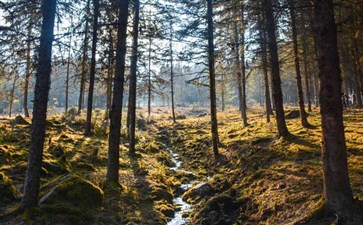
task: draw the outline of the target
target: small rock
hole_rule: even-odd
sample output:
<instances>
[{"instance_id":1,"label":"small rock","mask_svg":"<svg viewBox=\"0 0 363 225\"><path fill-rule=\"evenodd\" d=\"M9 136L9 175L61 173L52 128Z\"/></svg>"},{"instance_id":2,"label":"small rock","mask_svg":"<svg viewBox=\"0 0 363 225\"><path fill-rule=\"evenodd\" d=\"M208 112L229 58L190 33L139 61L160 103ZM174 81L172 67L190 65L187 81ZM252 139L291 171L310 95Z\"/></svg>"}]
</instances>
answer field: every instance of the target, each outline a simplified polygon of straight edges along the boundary
<instances>
[{"instance_id":1,"label":"small rock","mask_svg":"<svg viewBox=\"0 0 363 225\"><path fill-rule=\"evenodd\" d=\"M195 199L199 197L202 198L208 196L212 196L214 193L214 191L212 187L208 182L204 182L197 185L189 190L183 195L182 199L185 201L189 199Z\"/></svg>"}]
</instances>

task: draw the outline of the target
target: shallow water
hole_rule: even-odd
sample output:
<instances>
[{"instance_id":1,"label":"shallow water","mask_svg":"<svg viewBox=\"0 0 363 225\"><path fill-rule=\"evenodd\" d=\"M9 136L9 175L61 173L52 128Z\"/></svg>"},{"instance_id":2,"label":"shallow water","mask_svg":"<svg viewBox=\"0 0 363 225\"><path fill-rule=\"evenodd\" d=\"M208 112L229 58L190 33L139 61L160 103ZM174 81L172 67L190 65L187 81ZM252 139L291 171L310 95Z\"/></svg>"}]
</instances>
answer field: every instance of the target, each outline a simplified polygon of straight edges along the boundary
<instances>
[{"instance_id":1,"label":"shallow water","mask_svg":"<svg viewBox=\"0 0 363 225\"><path fill-rule=\"evenodd\" d=\"M188 203L182 200L182 196L178 196L174 197L173 202L175 206L180 206L180 210L176 212L175 212L174 218L166 224L168 225L184 225L189 224L189 219L187 218L183 218L183 214L191 210L191 205ZM178 170L183 171L190 173L190 171L188 171L181 169L181 165L182 163L180 159L179 160L179 155L171 150L170 150L172 158L172 160L175 164L176 165L170 169L174 170ZM185 191L189 189L195 181L190 181L190 182L186 184L182 184L181 187Z\"/></svg>"}]
</instances>

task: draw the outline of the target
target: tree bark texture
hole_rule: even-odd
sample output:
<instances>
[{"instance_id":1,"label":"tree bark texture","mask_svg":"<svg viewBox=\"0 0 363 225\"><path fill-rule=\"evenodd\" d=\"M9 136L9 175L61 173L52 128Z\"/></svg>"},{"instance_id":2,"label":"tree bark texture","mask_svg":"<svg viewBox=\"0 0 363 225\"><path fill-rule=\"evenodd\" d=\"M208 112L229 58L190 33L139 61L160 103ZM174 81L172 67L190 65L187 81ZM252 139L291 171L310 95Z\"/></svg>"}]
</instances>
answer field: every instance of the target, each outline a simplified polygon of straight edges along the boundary
<instances>
[{"instance_id":1,"label":"tree bark texture","mask_svg":"<svg viewBox=\"0 0 363 225\"><path fill-rule=\"evenodd\" d=\"M118 183L119 173L119 167L120 133L121 125L122 109L124 86L125 65L126 49L126 45L128 14L128 10L129 0L120 0L119 5L118 26L118 30L116 52L116 60L114 82L113 92L112 103L110 114L110 122L109 145L108 156L107 173L106 178L108 182L113 182Z\"/></svg>"},{"instance_id":2,"label":"tree bark texture","mask_svg":"<svg viewBox=\"0 0 363 225\"><path fill-rule=\"evenodd\" d=\"M271 73L272 81L272 90L274 105L276 113L277 127L279 137L285 137L289 135L289 132L287 128L285 119L283 103L283 97L281 87L281 80L280 73L278 52L276 38L276 30L274 17L272 4L271 0L264 0L265 5L266 21L266 29L268 37L268 44L270 52Z\"/></svg>"},{"instance_id":3,"label":"tree bark texture","mask_svg":"<svg viewBox=\"0 0 363 225\"><path fill-rule=\"evenodd\" d=\"M317 29L317 46L319 54L318 63L319 61L320 94L323 139L322 150L323 169L324 197L328 207L338 213L344 211L351 206L353 202L353 198L349 180L347 161L347 156L343 120L341 98L341 77L339 65L339 57L337 45L337 30L334 17L333 0L315 0L315 17Z\"/></svg>"},{"instance_id":4,"label":"tree bark texture","mask_svg":"<svg viewBox=\"0 0 363 225\"><path fill-rule=\"evenodd\" d=\"M42 2L42 11L43 17L41 31L39 51L39 59L37 67L34 102L32 125L30 141L30 147L28 157L28 161L24 186L24 193L22 198L21 207L24 208L29 208L37 205L38 201L40 182L40 170L42 162L43 149L45 136L47 107L50 85L51 64L52 50L52 45L54 37L54 25L56 9L56 0L48 0Z\"/></svg>"}]
</instances>

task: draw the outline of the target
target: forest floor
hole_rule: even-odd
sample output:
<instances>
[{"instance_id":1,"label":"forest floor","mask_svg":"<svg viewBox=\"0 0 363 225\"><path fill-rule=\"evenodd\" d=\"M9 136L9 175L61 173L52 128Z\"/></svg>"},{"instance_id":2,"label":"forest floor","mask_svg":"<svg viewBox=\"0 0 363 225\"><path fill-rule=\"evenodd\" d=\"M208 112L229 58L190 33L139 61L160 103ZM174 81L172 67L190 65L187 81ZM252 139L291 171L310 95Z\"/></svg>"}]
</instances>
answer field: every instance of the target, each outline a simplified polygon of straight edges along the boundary
<instances>
[{"instance_id":1,"label":"forest floor","mask_svg":"<svg viewBox=\"0 0 363 225\"><path fill-rule=\"evenodd\" d=\"M188 108L179 111L177 123L173 124L166 109L160 108L155 110L151 124L139 116L137 136L137 157L129 158L125 134L120 154L120 181L122 188L117 193L103 192L107 163L107 125L102 122L102 112L95 111L94 135L88 138L83 135L84 118L72 115L64 116L50 116L47 123L48 127L41 174L41 202L38 208L27 211L20 215L1 216L16 209L20 202L25 174L29 139L30 121L21 121L5 118L0 119L0 224L166 224L182 206L174 203L177 196L183 196L183 200L190 203L192 207L191 212L183 212L181 216L187 218L185 224L293 224L313 211L321 198L322 188L322 167L320 155L321 137L320 117L317 111L310 113L308 119L312 127L308 129L301 126L298 118L286 120L292 136L284 139L276 139L275 122L266 123L262 111L253 108L249 113L249 126L243 129L239 114L232 110L218 114L220 149L221 156L215 161L211 150L209 117L205 111ZM351 185L356 198L363 200L363 110L349 109L344 114ZM330 224L335 219L319 215L304 224ZM76 177L77 182L68 184L64 181L70 177ZM185 191L183 184L193 184ZM177 155L179 162L175 162L173 155ZM83 189L85 183L90 192ZM102 199L95 197L102 193ZM180 168L174 163L181 163Z\"/></svg>"}]
</instances>

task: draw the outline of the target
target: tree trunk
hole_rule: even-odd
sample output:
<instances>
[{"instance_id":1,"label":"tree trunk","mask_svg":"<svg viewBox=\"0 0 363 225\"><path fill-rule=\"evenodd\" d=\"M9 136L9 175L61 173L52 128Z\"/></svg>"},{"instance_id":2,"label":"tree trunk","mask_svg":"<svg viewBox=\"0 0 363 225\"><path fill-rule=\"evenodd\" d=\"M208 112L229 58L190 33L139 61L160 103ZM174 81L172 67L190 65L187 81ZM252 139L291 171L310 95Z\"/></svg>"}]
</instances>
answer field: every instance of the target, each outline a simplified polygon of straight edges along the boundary
<instances>
[{"instance_id":1,"label":"tree trunk","mask_svg":"<svg viewBox=\"0 0 363 225\"><path fill-rule=\"evenodd\" d=\"M244 121L244 109L243 111L244 106L243 93L242 74L240 62L240 46L239 48L240 42L238 32L238 24L237 20L234 20L233 23L234 46L234 50L235 56L234 64L236 76L238 92L239 107L239 111L240 111L242 121ZM234 16L235 18L239 18L237 16L237 11L238 7L235 5L236 10L234 12L233 10Z\"/></svg>"},{"instance_id":2,"label":"tree trunk","mask_svg":"<svg viewBox=\"0 0 363 225\"><path fill-rule=\"evenodd\" d=\"M286 126L283 104L283 99L281 87L281 83L279 63L278 52L276 38L276 31L272 4L271 0L264 0L265 5L266 21L266 28L268 36L268 44L270 52L271 69L272 81L273 97L274 105L276 112L277 128L279 137L285 137L289 135L289 132Z\"/></svg>"},{"instance_id":3,"label":"tree trunk","mask_svg":"<svg viewBox=\"0 0 363 225\"><path fill-rule=\"evenodd\" d=\"M91 63L89 83L88 99L87 110L86 127L85 136L90 136L92 132L92 118L93 100L94 84L95 80L96 66L96 59L97 41L98 33L97 35L98 27L99 7L99 0L93 0L94 8L93 32L92 44Z\"/></svg>"},{"instance_id":4,"label":"tree trunk","mask_svg":"<svg viewBox=\"0 0 363 225\"><path fill-rule=\"evenodd\" d=\"M173 24L171 21L170 26L171 30L170 31L170 66L171 84L171 96L172 110L172 114L173 122L176 123L175 110L174 92L174 79L173 62L173 26L172 28Z\"/></svg>"},{"instance_id":5,"label":"tree trunk","mask_svg":"<svg viewBox=\"0 0 363 225\"><path fill-rule=\"evenodd\" d=\"M14 78L11 91L10 95L9 108L9 117L13 116L12 115L12 110L14 99L15 94L16 82L18 78L18 75L16 74L14 74ZM14 73L18 73L15 71L14 69Z\"/></svg>"},{"instance_id":6,"label":"tree trunk","mask_svg":"<svg viewBox=\"0 0 363 225\"><path fill-rule=\"evenodd\" d=\"M78 114L80 114L84 106L83 107L84 102L85 84L86 78L87 68L87 58L88 48L89 34L88 36L89 28L89 23L90 5L90 0L87 1L86 11L86 15L85 34L83 46L82 60L81 69L80 89L78 108Z\"/></svg>"},{"instance_id":7,"label":"tree trunk","mask_svg":"<svg viewBox=\"0 0 363 225\"><path fill-rule=\"evenodd\" d=\"M212 141L214 157L217 158L219 154L218 151L218 138L217 115L216 100L215 77L215 69L214 46L214 38L213 15L213 7L212 0L207 0L207 22L208 26L207 30L208 34L208 61L209 75L209 79L210 85L209 83L210 91L210 103L211 123Z\"/></svg>"},{"instance_id":8,"label":"tree trunk","mask_svg":"<svg viewBox=\"0 0 363 225\"><path fill-rule=\"evenodd\" d=\"M296 22L295 11L295 7L294 0L289 0L290 10L290 15L292 32L293 46L294 52L295 68L297 85L298 95L298 101L300 113L300 117L301 123L303 127L308 127L309 125L308 121L307 120L307 115L305 110L304 99L303 89L302 85L301 76L300 63L298 46L297 33Z\"/></svg>"},{"instance_id":9,"label":"tree trunk","mask_svg":"<svg viewBox=\"0 0 363 225\"><path fill-rule=\"evenodd\" d=\"M28 157L28 162L24 186L24 193L22 198L21 207L24 208L29 208L37 205L39 193L40 181L40 167L41 169L43 151L46 126L46 118L48 98L50 85L51 64L52 50L52 44L54 37L54 25L56 9L56 0L50 0L42 2L42 10L43 20L41 30L38 64L37 69L35 91L33 113L32 125L30 141L30 147Z\"/></svg>"},{"instance_id":10,"label":"tree trunk","mask_svg":"<svg viewBox=\"0 0 363 225\"><path fill-rule=\"evenodd\" d=\"M69 44L68 55L67 65L66 80L65 101L65 114L66 114L68 110L69 96L69 81L70 69L71 53L72 38L72 34L70 34Z\"/></svg>"},{"instance_id":11,"label":"tree trunk","mask_svg":"<svg viewBox=\"0 0 363 225\"><path fill-rule=\"evenodd\" d=\"M150 121L151 111L151 49L152 39L150 34L149 38L149 42L148 55L148 121Z\"/></svg>"},{"instance_id":12,"label":"tree trunk","mask_svg":"<svg viewBox=\"0 0 363 225\"><path fill-rule=\"evenodd\" d=\"M266 44L267 37L266 36L266 30L264 26L265 20L265 18L261 18L261 16L258 17L259 21L259 33L261 53L262 67L264 79L265 89L265 101L266 115L266 119L269 124L270 120L270 115L273 115L273 110L272 110L270 94L270 89L268 75L268 64L267 59L268 54Z\"/></svg>"},{"instance_id":13,"label":"tree trunk","mask_svg":"<svg viewBox=\"0 0 363 225\"><path fill-rule=\"evenodd\" d=\"M223 72L221 75L221 109L223 113L225 110L225 76Z\"/></svg>"},{"instance_id":14,"label":"tree trunk","mask_svg":"<svg viewBox=\"0 0 363 225\"><path fill-rule=\"evenodd\" d=\"M309 70L307 57L308 51L308 47L306 34L304 31L302 35L303 54L304 72L305 83L306 91L306 96L308 103L308 112L312 112L311 92L310 87L310 72Z\"/></svg>"},{"instance_id":15,"label":"tree trunk","mask_svg":"<svg viewBox=\"0 0 363 225\"><path fill-rule=\"evenodd\" d=\"M118 183L119 174L119 170L120 132L121 127L122 107L123 100L124 82L125 67L126 47L128 12L128 8L129 0L120 0L119 8L118 23L118 34L116 50L116 61L114 81L113 94L112 101L112 105L110 113L110 122L109 145L108 156L107 173L106 177L108 182Z\"/></svg>"},{"instance_id":16,"label":"tree trunk","mask_svg":"<svg viewBox=\"0 0 363 225\"><path fill-rule=\"evenodd\" d=\"M109 32L109 47L108 64L107 83L107 88L106 93L107 91L106 108L106 115L108 115L110 111L111 107L112 97L112 88L113 68L114 53L113 44L112 29L110 29Z\"/></svg>"},{"instance_id":17,"label":"tree trunk","mask_svg":"<svg viewBox=\"0 0 363 225\"><path fill-rule=\"evenodd\" d=\"M30 116L28 108L28 98L29 82L30 78L31 60L31 42L32 28L32 24L29 24L28 29L27 40L26 59L25 77L24 86L24 96L23 101L24 99L23 106L25 117L29 117ZM30 5L32 5L31 3Z\"/></svg>"},{"instance_id":18,"label":"tree trunk","mask_svg":"<svg viewBox=\"0 0 363 225\"><path fill-rule=\"evenodd\" d=\"M353 198L349 180L347 161L347 156L343 120L341 98L341 77L339 65L339 57L337 45L337 30L334 17L334 9L332 0L315 0L315 17L317 29L317 44L319 55L319 72L321 88L320 91L320 97L322 121L323 143L322 149L324 188L324 199L329 209L333 210L339 214L348 210L353 203Z\"/></svg>"},{"instance_id":19,"label":"tree trunk","mask_svg":"<svg viewBox=\"0 0 363 225\"><path fill-rule=\"evenodd\" d=\"M356 91L356 96L357 102L356 107L358 108L362 108L363 106L362 100L363 92L363 86L361 70L360 59L359 47L357 38L354 38L353 41L353 45L354 45L353 49L354 55L353 53L355 70L355 75Z\"/></svg>"},{"instance_id":20,"label":"tree trunk","mask_svg":"<svg viewBox=\"0 0 363 225\"><path fill-rule=\"evenodd\" d=\"M138 38L139 34L140 4L139 0L134 0L134 10L133 33L133 42L132 46L131 67L130 75L129 96L128 114L130 123L129 126L129 154L133 156L135 153L135 136L136 114L136 105L137 83L137 71L138 49Z\"/></svg>"},{"instance_id":21,"label":"tree trunk","mask_svg":"<svg viewBox=\"0 0 363 225\"><path fill-rule=\"evenodd\" d=\"M241 55L241 60L242 80L242 112L243 122L243 126L246 127L250 124L248 124L247 113L247 105L246 100L247 102L246 89L246 71L245 52L245 29L244 10L244 1L242 2L241 11L241 23L242 27L241 42L241 49L240 47Z\"/></svg>"}]
</instances>

